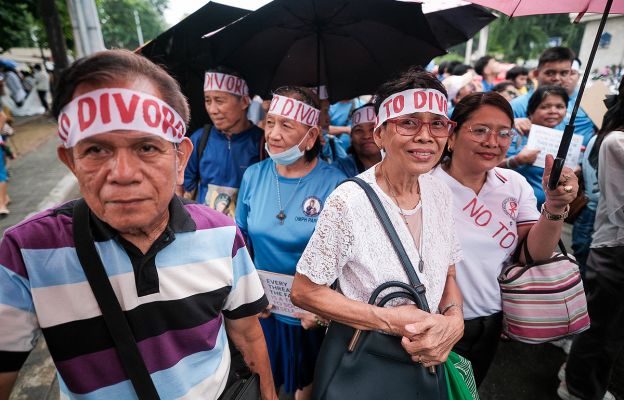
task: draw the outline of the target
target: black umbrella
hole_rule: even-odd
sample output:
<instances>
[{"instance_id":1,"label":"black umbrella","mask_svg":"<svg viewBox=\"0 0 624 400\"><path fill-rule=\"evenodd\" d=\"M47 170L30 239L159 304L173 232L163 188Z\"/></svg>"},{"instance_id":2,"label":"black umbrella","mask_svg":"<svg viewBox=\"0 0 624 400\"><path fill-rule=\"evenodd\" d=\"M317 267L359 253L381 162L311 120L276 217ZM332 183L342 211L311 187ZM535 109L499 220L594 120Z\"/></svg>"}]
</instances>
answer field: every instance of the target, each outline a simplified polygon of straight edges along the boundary
<instances>
[{"instance_id":1,"label":"black umbrella","mask_svg":"<svg viewBox=\"0 0 624 400\"><path fill-rule=\"evenodd\" d=\"M412 65L425 65L434 57L445 53L430 28L419 4L385 0L275 0L220 31L207 37L205 45L213 55L216 62L236 69L244 76L252 93L265 94L282 85L327 85L331 102L373 92L376 87L393 75Z\"/></svg>"},{"instance_id":2,"label":"black umbrella","mask_svg":"<svg viewBox=\"0 0 624 400\"><path fill-rule=\"evenodd\" d=\"M431 28L441 45L447 49L455 45L465 42L471 38L484 27L497 18L496 15L479 6L470 4L462 6L450 8L425 14Z\"/></svg>"},{"instance_id":3,"label":"black umbrella","mask_svg":"<svg viewBox=\"0 0 624 400\"><path fill-rule=\"evenodd\" d=\"M226 25L248 14L251 11L212 2L210 2L136 51L158 64L163 65L169 72L179 82L183 92L189 100L192 119L189 129L190 133L210 120L204 109L203 89L204 67L212 62L209 53L197 51L203 44L202 36Z\"/></svg>"}]
</instances>

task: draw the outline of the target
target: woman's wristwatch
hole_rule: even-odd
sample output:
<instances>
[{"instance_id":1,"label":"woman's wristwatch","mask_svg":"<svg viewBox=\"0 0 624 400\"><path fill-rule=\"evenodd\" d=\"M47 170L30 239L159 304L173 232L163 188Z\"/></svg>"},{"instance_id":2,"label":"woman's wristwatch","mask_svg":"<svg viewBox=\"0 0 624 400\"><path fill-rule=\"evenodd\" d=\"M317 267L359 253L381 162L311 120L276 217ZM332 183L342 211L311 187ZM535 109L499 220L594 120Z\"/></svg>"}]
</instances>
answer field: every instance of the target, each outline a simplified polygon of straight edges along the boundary
<instances>
[{"instance_id":1,"label":"woman's wristwatch","mask_svg":"<svg viewBox=\"0 0 624 400\"><path fill-rule=\"evenodd\" d=\"M562 214L554 214L549 212L546 208L544 202L541 207L541 214L545 216L548 220L555 221L563 220L568 217L570 208L570 207L569 203L564 210Z\"/></svg>"}]
</instances>

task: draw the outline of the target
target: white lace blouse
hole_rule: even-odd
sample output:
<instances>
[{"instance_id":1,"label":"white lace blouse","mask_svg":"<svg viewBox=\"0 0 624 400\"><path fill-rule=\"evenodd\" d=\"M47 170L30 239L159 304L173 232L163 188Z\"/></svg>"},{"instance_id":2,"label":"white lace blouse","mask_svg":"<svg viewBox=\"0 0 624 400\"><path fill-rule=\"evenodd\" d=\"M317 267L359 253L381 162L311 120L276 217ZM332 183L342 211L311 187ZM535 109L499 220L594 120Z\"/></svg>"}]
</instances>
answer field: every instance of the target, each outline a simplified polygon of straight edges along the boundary
<instances>
[{"instance_id":1,"label":"white lace blouse","mask_svg":"<svg viewBox=\"0 0 624 400\"><path fill-rule=\"evenodd\" d=\"M339 290L348 298L367 302L373 290L383 283L390 281L410 282L395 252L364 191L355 183L349 182L339 186L328 198L318 221L315 231L297 265L297 272L306 276L316 284L331 285L337 278ZM421 281L426 286L426 296L431 312L437 311L444 289L449 266L461 260L461 249L455 231L452 209L452 195L449 188L440 180L428 174L419 176L422 207L423 229L423 252L424 270L418 272L419 254L409 231L399 212L399 207L377 186L374 166L358 176L373 187L381 200Z\"/></svg>"}]
</instances>

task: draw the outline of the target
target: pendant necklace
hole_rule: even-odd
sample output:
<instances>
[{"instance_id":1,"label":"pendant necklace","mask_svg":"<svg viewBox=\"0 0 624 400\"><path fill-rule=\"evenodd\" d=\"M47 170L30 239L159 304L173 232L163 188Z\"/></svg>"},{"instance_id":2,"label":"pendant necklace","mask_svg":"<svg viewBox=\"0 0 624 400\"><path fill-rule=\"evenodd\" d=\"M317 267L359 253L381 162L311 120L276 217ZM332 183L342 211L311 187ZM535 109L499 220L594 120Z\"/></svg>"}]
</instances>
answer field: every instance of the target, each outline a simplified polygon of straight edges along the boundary
<instances>
[{"instance_id":1,"label":"pendant necklace","mask_svg":"<svg viewBox=\"0 0 624 400\"><path fill-rule=\"evenodd\" d=\"M380 164L380 169L383 177L390 191L390 193L396 204L399 210L399 213L411 234L411 232L406 216L400 206L395 192L388 179L382 166ZM419 249L417 249L419 256L418 270L422 273L424 270L424 264L422 252L423 248L423 218L421 218L421 225L420 244ZM421 206L421 213L422 211L422 204Z\"/></svg>"},{"instance_id":2,"label":"pendant necklace","mask_svg":"<svg viewBox=\"0 0 624 400\"><path fill-rule=\"evenodd\" d=\"M293 199L297 191L299 184L301 183L302 177L300 177L294 190L290 198L286 204L282 208L281 194L280 189L280 185L278 175L275 171L275 175L277 190L278 202L279 210L280 210L276 217L280 222L281 225L283 225L284 221L287 216L284 211L288 206Z\"/></svg>"}]
</instances>

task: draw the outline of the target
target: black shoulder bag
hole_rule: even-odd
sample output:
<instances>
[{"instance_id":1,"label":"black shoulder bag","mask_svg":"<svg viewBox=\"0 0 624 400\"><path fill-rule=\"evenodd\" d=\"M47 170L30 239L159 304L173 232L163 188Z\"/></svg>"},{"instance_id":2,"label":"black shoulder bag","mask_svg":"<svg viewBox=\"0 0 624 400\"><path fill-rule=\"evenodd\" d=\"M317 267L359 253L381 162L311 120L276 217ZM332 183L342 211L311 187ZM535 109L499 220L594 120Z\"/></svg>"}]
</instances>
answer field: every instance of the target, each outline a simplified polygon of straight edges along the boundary
<instances>
[{"instance_id":1,"label":"black shoulder bag","mask_svg":"<svg viewBox=\"0 0 624 400\"><path fill-rule=\"evenodd\" d=\"M314 383L313 400L338 400L347 399L370 400L386 399L401 400L435 400L448 398L444 368L441 364L433 368L426 368L414 362L401 345L401 338L375 331L362 331L343 324L332 321L325 336L316 365ZM345 181L355 182L364 190L396 251L409 279L410 284L394 281L384 283L374 290L369 299L369 303L382 307L389 301L398 298L405 298L415 303L421 310L429 312L429 308L425 295L425 287L421 284L412 264L380 200L374 190L364 181L356 177ZM389 288L395 288L399 290L386 295L377 302L380 293Z\"/></svg>"},{"instance_id":2,"label":"black shoulder bag","mask_svg":"<svg viewBox=\"0 0 624 400\"><path fill-rule=\"evenodd\" d=\"M73 236L78 257L90 286L102 313L105 323L114 343L124 369L130 380L139 399L144 400L155 400L160 399L147 368L137 346L134 336L130 328L112 287L94 243L90 228L90 211L85 201L81 199L75 202L73 210Z\"/></svg>"},{"instance_id":3,"label":"black shoulder bag","mask_svg":"<svg viewBox=\"0 0 624 400\"><path fill-rule=\"evenodd\" d=\"M111 336L122 365L132 384L139 400L159 400L160 398L138 348L136 341L111 285L100 257L95 246L90 227L90 211L85 201L81 199L75 202L73 210L73 237L78 258L99 306L107 328ZM237 371L231 370L226 389L218 399L223 400L255 400L260 398L259 376L250 372L244 376L239 376Z\"/></svg>"}]
</instances>

